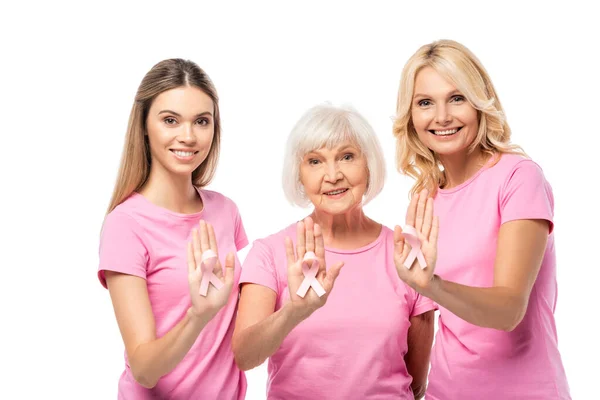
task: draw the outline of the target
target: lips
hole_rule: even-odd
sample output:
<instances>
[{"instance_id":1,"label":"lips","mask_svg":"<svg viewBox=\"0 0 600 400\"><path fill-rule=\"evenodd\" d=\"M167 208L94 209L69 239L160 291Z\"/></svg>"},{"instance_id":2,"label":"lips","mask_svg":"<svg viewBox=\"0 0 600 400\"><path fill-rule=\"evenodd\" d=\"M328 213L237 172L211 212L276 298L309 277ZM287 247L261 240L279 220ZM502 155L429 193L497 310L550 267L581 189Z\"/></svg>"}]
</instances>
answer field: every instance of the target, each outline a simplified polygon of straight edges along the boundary
<instances>
[{"instance_id":1,"label":"lips","mask_svg":"<svg viewBox=\"0 0 600 400\"><path fill-rule=\"evenodd\" d=\"M457 128L455 128L443 130L429 130L429 132L437 136L451 136L455 134L461 130L463 128L461 127Z\"/></svg>"},{"instance_id":2,"label":"lips","mask_svg":"<svg viewBox=\"0 0 600 400\"><path fill-rule=\"evenodd\" d=\"M336 189L331 191L325 192L324 193L325 195L332 196L344 193L349 190L347 189L349 188L342 188L340 189Z\"/></svg>"},{"instance_id":3,"label":"lips","mask_svg":"<svg viewBox=\"0 0 600 400\"><path fill-rule=\"evenodd\" d=\"M195 154L199 152L197 151L189 151L177 150L171 149L170 151L177 155L181 157L189 157L194 155Z\"/></svg>"}]
</instances>

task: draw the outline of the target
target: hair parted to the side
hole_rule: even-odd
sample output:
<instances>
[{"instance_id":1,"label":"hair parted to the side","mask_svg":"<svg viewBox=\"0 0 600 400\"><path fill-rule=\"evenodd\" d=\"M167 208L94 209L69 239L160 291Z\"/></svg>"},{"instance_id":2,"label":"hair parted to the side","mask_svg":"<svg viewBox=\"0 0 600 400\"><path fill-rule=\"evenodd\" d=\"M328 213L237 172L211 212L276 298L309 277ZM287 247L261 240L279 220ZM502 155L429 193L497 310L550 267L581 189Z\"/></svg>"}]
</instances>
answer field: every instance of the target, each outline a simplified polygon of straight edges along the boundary
<instances>
[{"instance_id":1,"label":"hair parted to the side","mask_svg":"<svg viewBox=\"0 0 600 400\"><path fill-rule=\"evenodd\" d=\"M434 196L439 186L445 185L445 176L438 156L419 140L412 121L411 112L415 81L418 72L425 67L431 67L455 86L478 112L479 127L477 136L469 148L470 153L478 147L485 153L495 156L500 153L512 153L526 155L520 147L510 143L511 132L503 109L490 77L481 63L472 52L460 43L450 40L440 40L423 46L408 60L402 72L398 95L396 116L393 127L393 133L397 140L396 145L397 168L400 172L417 179L411 190L411 196L425 188Z\"/></svg>"},{"instance_id":2,"label":"hair parted to the side","mask_svg":"<svg viewBox=\"0 0 600 400\"><path fill-rule=\"evenodd\" d=\"M372 127L364 117L350 106L345 105L339 107L328 103L315 106L306 111L296 123L288 137L285 150L282 182L285 195L290 202L301 207L309 206L310 202L305 193L304 188L300 180L300 165L305 155L310 152L324 147L333 148L346 141L354 143L366 159L368 171L368 186L362 204L366 204L382 191L385 178L385 165L382 148Z\"/></svg>"},{"instance_id":3,"label":"hair parted to the side","mask_svg":"<svg viewBox=\"0 0 600 400\"><path fill-rule=\"evenodd\" d=\"M208 75L194 62L181 59L169 59L156 63L144 77L137 91L130 115L117 179L107 213L109 213L134 192L142 188L149 176L151 163L151 158L146 130L146 119L150 108L155 98L165 91L185 86L194 86L201 90L212 99L214 107L213 113L214 133L211 148L206 159L192 174L192 181L195 186L202 187L207 185L213 178L219 157L220 145L220 134L221 126L217 92Z\"/></svg>"}]
</instances>

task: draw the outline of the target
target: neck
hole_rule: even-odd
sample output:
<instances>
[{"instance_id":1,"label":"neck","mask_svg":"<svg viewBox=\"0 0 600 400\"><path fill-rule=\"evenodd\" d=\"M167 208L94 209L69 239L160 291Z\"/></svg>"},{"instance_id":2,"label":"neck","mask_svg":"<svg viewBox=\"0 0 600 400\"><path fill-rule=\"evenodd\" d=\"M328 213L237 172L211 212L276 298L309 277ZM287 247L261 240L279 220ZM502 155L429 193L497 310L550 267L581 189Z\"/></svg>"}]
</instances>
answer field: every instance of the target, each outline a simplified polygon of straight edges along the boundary
<instances>
[{"instance_id":1,"label":"neck","mask_svg":"<svg viewBox=\"0 0 600 400\"><path fill-rule=\"evenodd\" d=\"M444 168L444 172L446 180L445 184L443 188L448 189L455 187L463 183L469 179L483 167L489 158L487 154L482 152L480 148L477 148L469 154L465 153L439 156L441 162Z\"/></svg>"},{"instance_id":2,"label":"neck","mask_svg":"<svg viewBox=\"0 0 600 400\"><path fill-rule=\"evenodd\" d=\"M187 214L198 212L202 210L202 202L195 188L192 183L191 176L179 175L179 177L153 165L147 181L139 192L151 202L156 205L178 213Z\"/></svg>"},{"instance_id":3,"label":"neck","mask_svg":"<svg viewBox=\"0 0 600 400\"><path fill-rule=\"evenodd\" d=\"M338 215L334 215L314 209L311 216L315 223L320 225L323 235L324 241L327 246L338 248L354 248L363 246L373 241L380 233L380 225L366 216L363 211L362 207L357 207L351 211Z\"/></svg>"}]
</instances>

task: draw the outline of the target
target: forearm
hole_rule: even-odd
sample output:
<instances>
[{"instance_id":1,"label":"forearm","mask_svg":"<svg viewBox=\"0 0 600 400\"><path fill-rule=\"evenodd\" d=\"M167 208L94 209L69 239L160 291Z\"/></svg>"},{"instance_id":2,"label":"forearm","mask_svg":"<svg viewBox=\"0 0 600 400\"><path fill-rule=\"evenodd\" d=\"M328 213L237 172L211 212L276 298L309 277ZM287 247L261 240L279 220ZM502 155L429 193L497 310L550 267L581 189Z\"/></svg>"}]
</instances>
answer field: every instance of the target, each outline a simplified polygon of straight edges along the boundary
<instances>
[{"instance_id":1,"label":"forearm","mask_svg":"<svg viewBox=\"0 0 600 400\"><path fill-rule=\"evenodd\" d=\"M474 325L508 331L512 330L521 322L527 307L527 298L506 287L497 287L483 288L467 286L444 280L439 277L435 276L429 289L423 292L423 294L462 319Z\"/></svg>"},{"instance_id":2,"label":"forearm","mask_svg":"<svg viewBox=\"0 0 600 400\"><path fill-rule=\"evenodd\" d=\"M163 336L150 342L138 345L129 358L129 361L134 377L138 383L147 388L151 388L155 386L160 378L173 370L188 352L195 342L200 332L212 318L212 315L203 315L199 316L194 314L189 310L179 323Z\"/></svg>"},{"instance_id":3,"label":"forearm","mask_svg":"<svg viewBox=\"0 0 600 400\"><path fill-rule=\"evenodd\" d=\"M234 335L233 344L233 350L236 362L239 368L245 371L253 368L261 364L269 357L276 352L285 338L296 326L310 315L308 312L299 310L290 302L285 304L282 308L272 314L262 321L246 328Z\"/></svg>"},{"instance_id":4,"label":"forearm","mask_svg":"<svg viewBox=\"0 0 600 400\"><path fill-rule=\"evenodd\" d=\"M432 310L410 318L410 325L407 336L407 352L404 358L408 372L412 378L411 386L415 399L420 399L425 395L430 356L434 333L434 311Z\"/></svg>"}]
</instances>

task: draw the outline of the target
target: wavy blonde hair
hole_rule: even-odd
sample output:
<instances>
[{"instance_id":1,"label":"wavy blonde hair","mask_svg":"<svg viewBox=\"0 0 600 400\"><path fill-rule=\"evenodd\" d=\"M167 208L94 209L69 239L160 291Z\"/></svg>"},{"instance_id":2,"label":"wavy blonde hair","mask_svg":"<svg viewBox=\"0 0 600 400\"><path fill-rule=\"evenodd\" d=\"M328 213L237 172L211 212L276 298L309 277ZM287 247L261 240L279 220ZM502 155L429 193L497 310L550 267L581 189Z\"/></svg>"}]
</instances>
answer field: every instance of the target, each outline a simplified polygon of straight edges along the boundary
<instances>
[{"instance_id":1,"label":"wavy blonde hair","mask_svg":"<svg viewBox=\"0 0 600 400\"><path fill-rule=\"evenodd\" d=\"M408 60L402 72L398 95L396 116L393 127L393 131L396 141L397 168L401 173L413 177L416 181L411 190L411 196L426 187L433 196L439 187L446 183L446 178L438 155L424 145L419 139L413 124L411 114L415 80L419 71L426 67L431 67L455 86L478 112L478 134L469 148L469 153L479 147L483 152L493 156L503 153L525 154L519 146L510 143L511 130L505 118L505 114L488 73L473 53L460 43L450 40L440 40L423 46Z\"/></svg>"},{"instance_id":2,"label":"wavy blonde hair","mask_svg":"<svg viewBox=\"0 0 600 400\"><path fill-rule=\"evenodd\" d=\"M198 65L191 61L180 59L166 59L154 65L144 77L137 91L130 115L118 176L107 212L107 214L136 191L140 190L146 182L148 178L152 161L149 148L148 138L146 134L146 121L149 110L155 98L165 91L184 86L194 86L201 90L212 99L214 108L213 116L214 126L214 134L209 153L203 163L192 172L192 181L195 186L202 187L207 185L214 176L220 152L220 136L221 126L217 92L210 78Z\"/></svg>"}]
</instances>

